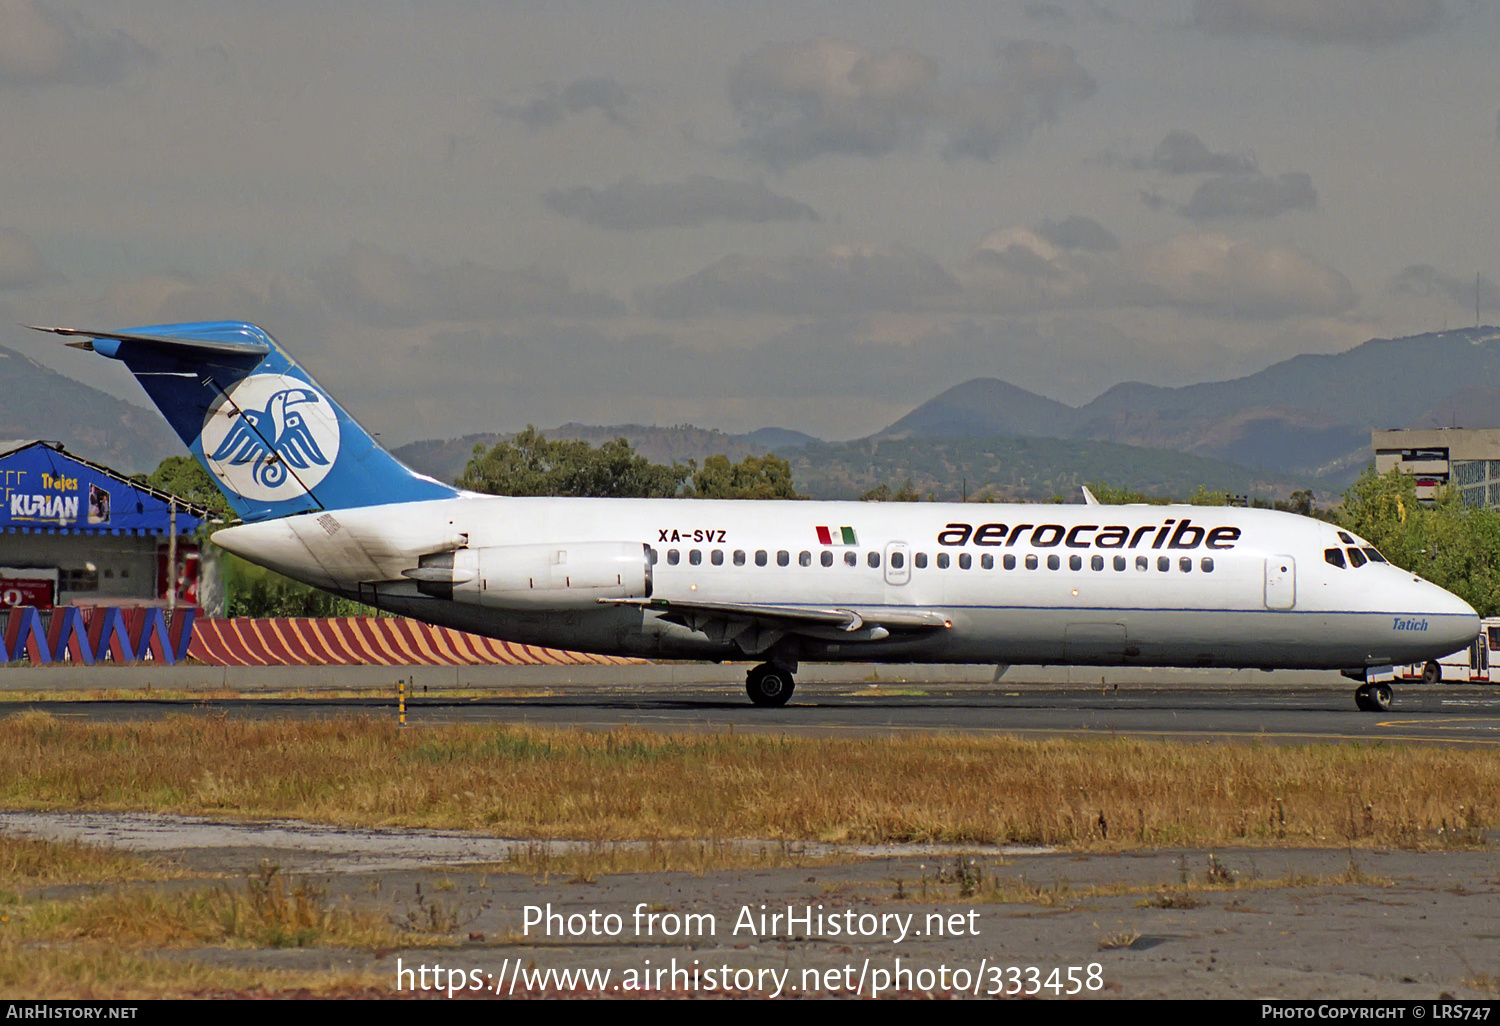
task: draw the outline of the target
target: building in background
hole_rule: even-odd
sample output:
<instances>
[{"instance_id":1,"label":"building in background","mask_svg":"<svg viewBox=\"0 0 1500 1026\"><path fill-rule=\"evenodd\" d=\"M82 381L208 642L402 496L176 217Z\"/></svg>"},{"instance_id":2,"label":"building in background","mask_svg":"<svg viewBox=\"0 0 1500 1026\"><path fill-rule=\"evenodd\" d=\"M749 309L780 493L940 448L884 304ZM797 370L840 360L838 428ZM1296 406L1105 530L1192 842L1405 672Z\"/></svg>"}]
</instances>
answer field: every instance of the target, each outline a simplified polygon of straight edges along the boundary
<instances>
[{"instance_id":1,"label":"building in background","mask_svg":"<svg viewBox=\"0 0 1500 1026\"><path fill-rule=\"evenodd\" d=\"M197 605L199 555L194 535L212 513L139 483L111 469L67 453L60 443L41 441L0 442L0 609L21 604L47 609L57 605Z\"/></svg>"},{"instance_id":2,"label":"building in background","mask_svg":"<svg viewBox=\"0 0 1500 1026\"><path fill-rule=\"evenodd\" d=\"M1486 508L1500 508L1500 429L1454 429L1373 431L1372 444L1375 451L1377 473L1384 474L1396 468L1416 478L1418 499L1431 502L1439 488L1451 486L1465 505Z\"/></svg>"}]
</instances>

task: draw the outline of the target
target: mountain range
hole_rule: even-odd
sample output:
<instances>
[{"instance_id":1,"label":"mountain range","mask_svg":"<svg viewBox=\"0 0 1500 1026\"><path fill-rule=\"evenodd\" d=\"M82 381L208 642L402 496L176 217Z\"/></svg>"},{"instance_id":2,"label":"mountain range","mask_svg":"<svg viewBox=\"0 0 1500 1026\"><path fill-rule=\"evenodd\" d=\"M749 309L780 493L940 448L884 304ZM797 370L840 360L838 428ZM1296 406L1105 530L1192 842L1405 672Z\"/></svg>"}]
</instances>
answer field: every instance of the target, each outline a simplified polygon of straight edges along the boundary
<instances>
[{"instance_id":1,"label":"mountain range","mask_svg":"<svg viewBox=\"0 0 1500 1026\"><path fill-rule=\"evenodd\" d=\"M185 448L157 411L125 402L58 373L17 352L0 345L0 440L59 440L70 452L128 473L149 472L166 456L184 454Z\"/></svg>"},{"instance_id":2,"label":"mountain range","mask_svg":"<svg viewBox=\"0 0 1500 1026\"><path fill-rule=\"evenodd\" d=\"M1118 384L1088 403L1072 407L995 378L979 378L949 388L867 438L845 443L826 442L785 428L765 428L743 436L694 427L564 425L545 434L597 443L622 435L653 462L684 462L721 453L735 461L772 450L793 461L800 489L833 498L884 483L899 486L907 475L939 496L981 493L1034 498L1100 469L1114 484L1160 491L1189 480L1250 493L1277 493L1293 487L1312 487L1328 498L1343 490L1370 461L1370 431L1375 428L1500 427L1500 328L1484 327L1368 341L1341 354L1297 356L1240 379L1169 388L1134 382ZM183 448L158 415L64 377L13 351L0 347L0 438L54 438L78 454L128 471L147 470ZM475 434L456 439L418 441L395 449L396 456L442 480L457 478L476 445L490 446L507 435ZM1016 446L1021 439L1061 440L1062 446ZM1101 461L1104 443L1122 447Z\"/></svg>"}]
</instances>

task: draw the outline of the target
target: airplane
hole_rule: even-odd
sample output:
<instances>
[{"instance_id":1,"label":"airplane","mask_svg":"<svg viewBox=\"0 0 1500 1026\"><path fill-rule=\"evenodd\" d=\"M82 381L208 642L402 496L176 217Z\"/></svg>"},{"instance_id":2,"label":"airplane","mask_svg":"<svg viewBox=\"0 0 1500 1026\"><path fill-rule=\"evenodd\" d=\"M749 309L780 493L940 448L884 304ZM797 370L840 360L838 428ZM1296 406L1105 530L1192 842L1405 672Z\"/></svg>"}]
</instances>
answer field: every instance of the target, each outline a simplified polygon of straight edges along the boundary
<instances>
[{"instance_id":1,"label":"airplane","mask_svg":"<svg viewBox=\"0 0 1500 1026\"><path fill-rule=\"evenodd\" d=\"M1012 664L1341 670L1354 681L1357 708L1384 712L1393 701L1390 684L1374 678L1395 664L1425 663L1471 643L1480 618L1462 599L1390 563L1369 543L1330 523L1277 511L1226 507L1115 505L1057 505L501 497L467 492L408 469L377 443L264 330L242 321L152 325L118 333L37 327L75 340L66 344L123 362L220 487L242 522L212 536L225 550L312 586L400 615L514 642L629 657L761 662L747 673L747 696L759 706L782 706L791 698L800 662L995 664L995 682Z\"/></svg>"}]
</instances>

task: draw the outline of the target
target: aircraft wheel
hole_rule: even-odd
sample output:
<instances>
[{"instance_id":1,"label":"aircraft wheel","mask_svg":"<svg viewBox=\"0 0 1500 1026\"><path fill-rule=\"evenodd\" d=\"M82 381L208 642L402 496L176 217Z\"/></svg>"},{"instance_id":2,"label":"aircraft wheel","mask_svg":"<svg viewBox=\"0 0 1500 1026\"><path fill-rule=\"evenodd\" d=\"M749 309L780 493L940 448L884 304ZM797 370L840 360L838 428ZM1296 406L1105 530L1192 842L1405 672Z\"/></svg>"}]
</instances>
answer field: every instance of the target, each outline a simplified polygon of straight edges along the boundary
<instances>
[{"instance_id":1,"label":"aircraft wheel","mask_svg":"<svg viewBox=\"0 0 1500 1026\"><path fill-rule=\"evenodd\" d=\"M1384 712L1389 711L1393 697L1393 691L1387 683L1366 683L1355 691L1356 706L1362 711L1371 712Z\"/></svg>"},{"instance_id":2,"label":"aircraft wheel","mask_svg":"<svg viewBox=\"0 0 1500 1026\"><path fill-rule=\"evenodd\" d=\"M1421 679L1424 684L1432 684L1440 682L1442 678L1441 665L1435 661L1430 661L1425 664Z\"/></svg>"},{"instance_id":3,"label":"aircraft wheel","mask_svg":"<svg viewBox=\"0 0 1500 1026\"><path fill-rule=\"evenodd\" d=\"M746 688L747 694L755 705L765 707L777 707L785 705L793 693L794 681L791 673L772 664L763 664L752 669L747 677Z\"/></svg>"}]
</instances>

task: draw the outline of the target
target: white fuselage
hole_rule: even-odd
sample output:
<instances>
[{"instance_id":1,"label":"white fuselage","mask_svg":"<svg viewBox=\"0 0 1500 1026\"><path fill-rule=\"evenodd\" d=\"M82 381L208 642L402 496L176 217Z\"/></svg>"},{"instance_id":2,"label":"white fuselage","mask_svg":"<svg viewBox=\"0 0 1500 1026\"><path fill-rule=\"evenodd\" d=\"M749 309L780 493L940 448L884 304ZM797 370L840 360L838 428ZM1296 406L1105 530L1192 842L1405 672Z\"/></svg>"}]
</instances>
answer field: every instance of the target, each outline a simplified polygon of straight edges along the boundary
<instances>
[{"instance_id":1,"label":"white fuselage","mask_svg":"<svg viewBox=\"0 0 1500 1026\"><path fill-rule=\"evenodd\" d=\"M952 626L918 631L792 630L779 633L779 652L790 659L1346 669L1426 660L1467 645L1479 629L1476 612L1456 596L1386 562L1333 566L1324 553L1355 548L1334 525L1285 513L1224 507L515 498L466 495L457 498L311 513L225 529L214 540L230 551L304 582L423 620L518 642L625 656L738 660L767 653L737 636L665 619L657 608L541 594L506 606L486 605L486 572L453 588L451 598L424 593L408 572L433 553L485 551L490 568L507 553L544 545L560 553L598 543L641 544L655 602L848 609L874 622L894 610L929 611Z\"/></svg>"}]
</instances>

